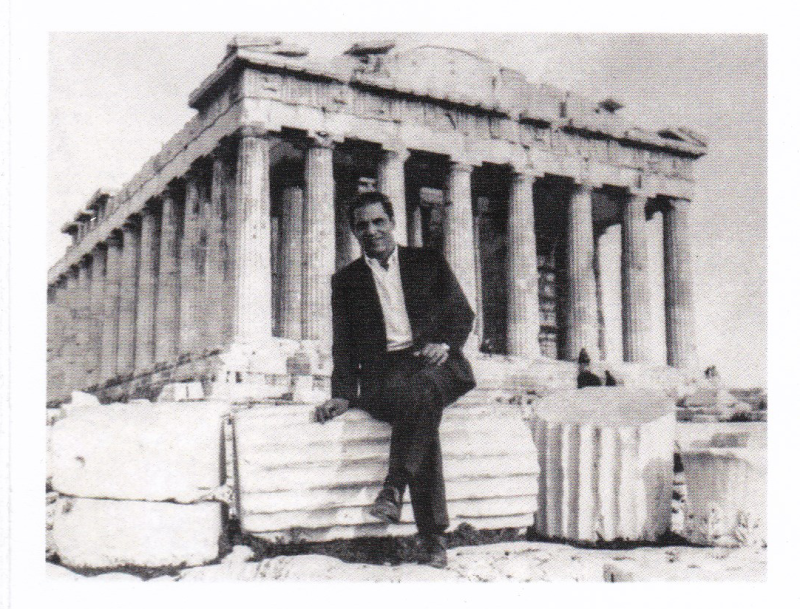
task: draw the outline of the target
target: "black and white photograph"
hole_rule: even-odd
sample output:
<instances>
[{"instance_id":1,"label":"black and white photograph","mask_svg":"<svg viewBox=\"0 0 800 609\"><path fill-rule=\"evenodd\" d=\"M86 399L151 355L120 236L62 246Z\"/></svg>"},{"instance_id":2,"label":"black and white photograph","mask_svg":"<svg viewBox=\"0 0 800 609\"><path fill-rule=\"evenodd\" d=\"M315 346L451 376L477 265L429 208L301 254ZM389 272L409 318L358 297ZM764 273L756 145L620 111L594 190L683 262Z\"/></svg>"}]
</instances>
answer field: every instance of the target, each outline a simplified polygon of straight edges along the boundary
<instances>
[{"instance_id":1,"label":"black and white photograph","mask_svg":"<svg viewBox=\"0 0 800 609\"><path fill-rule=\"evenodd\" d=\"M366 29L268 31L269 19L225 31L69 28L40 31L46 63L40 191L36 284L41 300L30 357L41 359L26 409L37 411L39 465L24 483L37 491L39 553L44 585L100 587L106 582L146 588L171 583L170 606L197 582L221 585L397 583L375 596L402 594L406 584L476 585L593 582L763 584L773 580L773 544L769 544L767 296L768 284L768 33L698 32L441 31ZM784 371L796 369L796 344L787 332ZM12 298L18 219L10 214Z\"/></svg>"}]
</instances>

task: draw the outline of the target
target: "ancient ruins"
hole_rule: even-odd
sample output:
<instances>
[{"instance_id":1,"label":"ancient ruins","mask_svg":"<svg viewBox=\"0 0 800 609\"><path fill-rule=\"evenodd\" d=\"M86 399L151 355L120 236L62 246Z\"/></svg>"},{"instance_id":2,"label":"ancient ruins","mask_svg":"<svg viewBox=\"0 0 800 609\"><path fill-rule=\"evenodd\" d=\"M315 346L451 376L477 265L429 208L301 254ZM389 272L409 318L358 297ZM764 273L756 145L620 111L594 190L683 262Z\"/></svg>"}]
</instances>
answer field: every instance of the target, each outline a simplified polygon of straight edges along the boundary
<instances>
[{"instance_id":1,"label":"ancient ruins","mask_svg":"<svg viewBox=\"0 0 800 609\"><path fill-rule=\"evenodd\" d=\"M119 191L99 190L63 229L73 241L48 276L48 406L48 458L48 555L73 569L172 568L215 563L226 551L228 524L235 519L243 533L266 542L311 542L414 533L410 504L396 525L379 524L365 512L383 482L390 428L355 409L323 427L308 417L329 392L331 327L330 276L360 254L343 210L359 190L379 189L393 200L398 242L442 250L478 315L467 348L479 385L446 411L440 428L452 524L480 529L530 530L541 538L582 543L659 541L675 533L702 544L765 547L766 426L762 423L701 425L675 422L675 403L699 387L707 393L683 400L703 417L723 393L708 369L706 385L698 386L691 270L689 210L693 191L692 163L705 154L706 144L696 133L674 126L651 132L628 123L616 99L596 101L527 81L522 74L463 51L428 45L398 52L391 42L358 43L333 60L317 61L306 50L274 39L236 37L218 67L188 98L197 114ZM597 369L624 386L575 389L578 354L585 348ZM591 576L612 581L634 577L612 564ZM523 579L546 578L528 556ZM238 546L219 566L229 565L251 549ZM676 510L674 490L681 488L687 506ZM683 460L677 479L676 447Z\"/></svg>"},{"instance_id":2,"label":"ancient ruins","mask_svg":"<svg viewBox=\"0 0 800 609\"><path fill-rule=\"evenodd\" d=\"M398 242L442 249L479 315L470 350L485 353L477 367L521 358L532 363L575 360L581 348L603 361L609 341L620 340L624 362L651 363L687 370L696 364L688 214L693 192L692 165L707 149L700 136L679 127L650 132L627 123L614 99L597 102L525 80L523 75L461 50L430 46L395 53L391 42L358 43L333 60L317 61L303 49L279 41L238 37L229 45L224 59L190 96L188 104L198 112L129 182L115 192L99 190L63 229L73 241L48 278L48 401L64 401L72 390L88 390L106 399L154 397L166 381L201 380L207 395L246 399L325 394L330 370L330 275L359 254L342 207L358 189L378 188L394 200ZM620 224L621 337L611 336L603 323L602 278L597 255L603 234ZM653 267L663 285L663 312L666 361L657 361L652 350L656 302L651 289ZM663 264L652 265L654 255L663 251Z\"/></svg>"}]
</instances>

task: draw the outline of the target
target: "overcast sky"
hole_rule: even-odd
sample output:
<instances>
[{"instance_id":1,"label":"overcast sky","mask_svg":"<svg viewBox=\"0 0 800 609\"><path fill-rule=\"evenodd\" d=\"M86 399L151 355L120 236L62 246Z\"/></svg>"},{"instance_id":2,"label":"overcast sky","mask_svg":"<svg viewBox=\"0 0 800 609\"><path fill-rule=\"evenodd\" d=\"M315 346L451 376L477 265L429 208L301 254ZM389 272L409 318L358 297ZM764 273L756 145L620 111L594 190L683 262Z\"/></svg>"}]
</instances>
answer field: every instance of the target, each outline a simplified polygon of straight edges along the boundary
<instances>
[{"instance_id":1,"label":"overcast sky","mask_svg":"<svg viewBox=\"0 0 800 609\"><path fill-rule=\"evenodd\" d=\"M340 33L278 34L286 41L310 47L312 55L329 56L343 52L354 41L369 38L396 38L402 48L424 43L460 47L521 71L533 82L545 82L598 100L611 96L625 104L623 115L646 127L686 126L708 137L709 154L696 163L696 184L692 218L698 349L701 365L716 364L728 385L766 385L767 204L766 181L766 89L767 67L766 38L757 36L709 35L463 34L377 35ZM75 213L98 187L121 187L194 113L187 106L188 95L219 62L232 33L67 33L50 35L49 63L48 263L54 263L67 245L58 228Z\"/></svg>"}]
</instances>

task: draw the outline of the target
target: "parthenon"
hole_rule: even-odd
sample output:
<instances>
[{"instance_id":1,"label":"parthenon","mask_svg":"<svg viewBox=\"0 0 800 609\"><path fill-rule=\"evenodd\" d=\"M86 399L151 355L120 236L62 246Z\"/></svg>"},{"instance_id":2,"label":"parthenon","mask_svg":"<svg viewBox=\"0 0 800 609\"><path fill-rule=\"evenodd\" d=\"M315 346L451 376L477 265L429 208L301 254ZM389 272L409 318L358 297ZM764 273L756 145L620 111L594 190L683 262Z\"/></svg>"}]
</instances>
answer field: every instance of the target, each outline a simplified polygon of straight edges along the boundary
<instances>
[{"instance_id":1,"label":"parthenon","mask_svg":"<svg viewBox=\"0 0 800 609\"><path fill-rule=\"evenodd\" d=\"M707 150L702 137L686 128L641 129L623 119L620 103L610 98L597 102L545 85L532 84L520 73L464 51L429 45L397 53L391 41L361 42L334 59L316 60L305 49L273 39L236 37L221 62L188 98L196 115L118 191L99 190L63 229L73 241L48 274L48 401L64 401L74 389L115 397L149 396L168 381L201 380L209 394L269 399L293 393L304 378L312 389L325 393L330 372L330 276L361 253L347 226L346 203L359 189L379 189L394 201L398 243L442 249L478 315L468 349L484 358L574 361L583 347L596 359L606 360L612 340L620 342L621 361L689 369L696 367L689 211L693 194L692 164ZM619 243L620 337L611 336L604 321L603 276L598 253L612 231ZM653 336L663 335L665 362L656 361ZM664 298L653 295L653 268Z\"/></svg>"}]
</instances>

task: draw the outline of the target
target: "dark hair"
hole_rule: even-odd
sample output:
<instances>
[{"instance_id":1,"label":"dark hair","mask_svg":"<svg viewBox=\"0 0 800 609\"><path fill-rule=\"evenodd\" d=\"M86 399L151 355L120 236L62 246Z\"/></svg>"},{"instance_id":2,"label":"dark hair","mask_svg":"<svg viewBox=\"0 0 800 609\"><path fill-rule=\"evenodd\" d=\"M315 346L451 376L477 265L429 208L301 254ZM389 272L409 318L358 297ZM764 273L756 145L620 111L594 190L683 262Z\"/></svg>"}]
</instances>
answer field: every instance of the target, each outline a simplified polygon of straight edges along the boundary
<instances>
[{"instance_id":1,"label":"dark hair","mask_svg":"<svg viewBox=\"0 0 800 609\"><path fill-rule=\"evenodd\" d=\"M394 219L393 207L389 198L381 192L375 191L368 191L357 194L348 204L348 217L350 226L353 226L355 210L364 206L376 203L380 203L390 219Z\"/></svg>"}]
</instances>

